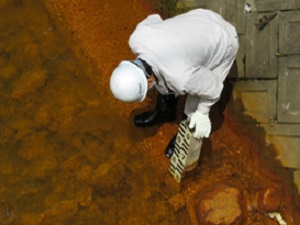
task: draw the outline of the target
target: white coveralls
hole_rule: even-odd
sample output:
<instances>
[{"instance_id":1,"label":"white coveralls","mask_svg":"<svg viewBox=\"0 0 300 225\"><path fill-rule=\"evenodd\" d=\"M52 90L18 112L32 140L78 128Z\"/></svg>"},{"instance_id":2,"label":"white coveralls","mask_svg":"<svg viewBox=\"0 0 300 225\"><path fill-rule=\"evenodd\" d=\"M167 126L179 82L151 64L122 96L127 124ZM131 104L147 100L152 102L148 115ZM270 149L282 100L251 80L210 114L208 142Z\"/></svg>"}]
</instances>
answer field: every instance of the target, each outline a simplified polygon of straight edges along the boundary
<instances>
[{"instance_id":1,"label":"white coveralls","mask_svg":"<svg viewBox=\"0 0 300 225\"><path fill-rule=\"evenodd\" d=\"M237 53L238 45L237 33L234 27L223 19L220 15L211 11L202 9L196 9L169 19L164 20L157 14L150 15L146 19L139 23L129 40L129 45L132 51L138 58L142 58L151 66L154 73L158 80L158 85L166 91L173 91L177 95L189 94L185 106L185 114L189 115L197 110L204 114L208 114L211 106L219 100L223 86L223 82L229 72Z\"/></svg>"}]
</instances>

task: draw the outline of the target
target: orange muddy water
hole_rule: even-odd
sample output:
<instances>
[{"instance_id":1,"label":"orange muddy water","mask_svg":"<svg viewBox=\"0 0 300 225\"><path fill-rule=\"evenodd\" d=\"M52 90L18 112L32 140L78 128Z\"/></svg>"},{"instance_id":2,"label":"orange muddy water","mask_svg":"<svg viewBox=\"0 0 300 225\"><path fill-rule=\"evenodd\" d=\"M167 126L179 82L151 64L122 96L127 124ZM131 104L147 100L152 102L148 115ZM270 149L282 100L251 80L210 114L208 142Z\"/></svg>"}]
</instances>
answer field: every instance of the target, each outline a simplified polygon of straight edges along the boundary
<instances>
[{"instance_id":1,"label":"orange muddy water","mask_svg":"<svg viewBox=\"0 0 300 225\"><path fill-rule=\"evenodd\" d=\"M278 191L277 196L270 200L279 199L278 212L289 225L299 225L299 196L291 179L292 173L275 160L276 150L265 142L263 130L255 125L246 129L230 117L230 106L223 111L224 99L212 109L213 132L210 139L204 140L199 166L199 172L194 180L184 185L177 184L167 171L169 163L163 152L169 140L177 131L177 123L166 124L145 129L135 128L132 123L133 115L150 107L156 98L154 92L141 104L125 104L114 100L109 90L109 81L110 73L120 60L134 58L127 44L128 38L138 22L154 11L150 3L143 0L113 0L109 1L95 0L46 0L42 1L26 0L0 0L0 103L0 225L129 225L142 224L157 225L168 224L189 225L204 224L230 224L217 221L223 215L238 216L240 221L231 224L258 225L275 225L280 223L258 207L256 193L270 186ZM205 199L205 194L211 190L218 190L225 185L233 193L238 192L242 203L235 212L229 212L234 204L226 196L221 201L224 206L221 210L214 208L215 214L205 222L198 206L200 199ZM179 107L179 113L183 106L183 98ZM241 104L236 102L230 105Z\"/></svg>"}]
</instances>

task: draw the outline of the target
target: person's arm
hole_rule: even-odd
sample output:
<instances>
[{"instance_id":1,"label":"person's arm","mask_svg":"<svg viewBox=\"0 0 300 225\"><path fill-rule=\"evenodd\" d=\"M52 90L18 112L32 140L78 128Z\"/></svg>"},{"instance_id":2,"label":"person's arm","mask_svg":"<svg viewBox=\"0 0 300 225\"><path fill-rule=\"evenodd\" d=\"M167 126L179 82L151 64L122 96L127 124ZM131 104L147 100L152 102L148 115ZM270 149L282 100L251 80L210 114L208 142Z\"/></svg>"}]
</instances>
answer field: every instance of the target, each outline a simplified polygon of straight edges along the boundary
<instances>
[{"instance_id":1,"label":"person's arm","mask_svg":"<svg viewBox=\"0 0 300 225\"><path fill-rule=\"evenodd\" d=\"M197 138L209 137L211 130L211 123L209 117L209 113L211 106L217 102L220 98L221 93L223 88L223 84L222 80L218 76L208 69L204 67L200 67L192 73L185 85L185 89L188 94L198 96L199 100L197 110L190 115L190 122L189 126L191 129L195 129L194 133L194 137Z\"/></svg>"},{"instance_id":2,"label":"person's arm","mask_svg":"<svg viewBox=\"0 0 300 225\"><path fill-rule=\"evenodd\" d=\"M150 25L161 22L162 20L161 16L158 14L154 14L147 16L147 18L142 21L138 24L136 28L138 29L144 26L149 25Z\"/></svg>"}]
</instances>

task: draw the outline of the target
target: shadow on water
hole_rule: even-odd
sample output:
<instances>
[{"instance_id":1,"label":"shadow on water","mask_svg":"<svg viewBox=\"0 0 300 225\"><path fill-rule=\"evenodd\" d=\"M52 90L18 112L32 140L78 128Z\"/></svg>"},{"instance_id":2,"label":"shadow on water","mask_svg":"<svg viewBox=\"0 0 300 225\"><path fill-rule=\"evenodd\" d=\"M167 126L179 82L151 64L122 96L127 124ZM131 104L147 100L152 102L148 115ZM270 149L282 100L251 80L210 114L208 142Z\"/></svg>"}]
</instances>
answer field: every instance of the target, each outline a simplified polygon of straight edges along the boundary
<instances>
[{"instance_id":1,"label":"shadow on water","mask_svg":"<svg viewBox=\"0 0 300 225\"><path fill-rule=\"evenodd\" d=\"M144 154L137 154L144 148L139 144L128 139L129 123L120 116L116 107L110 105L106 97L108 91L98 92L82 74L89 73L93 77L94 69L80 61L74 54L70 47L72 43L56 26L48 15L41 1L17 1L1 0L0 5L0 86L1 90L0 103L0 224L44 224L179 224L173 211L167 203L168 188L161 186L156 170L151 163L142 163L145 159ZM183 218L188 215L180 214Z\"/></svg>"}]
</instances>

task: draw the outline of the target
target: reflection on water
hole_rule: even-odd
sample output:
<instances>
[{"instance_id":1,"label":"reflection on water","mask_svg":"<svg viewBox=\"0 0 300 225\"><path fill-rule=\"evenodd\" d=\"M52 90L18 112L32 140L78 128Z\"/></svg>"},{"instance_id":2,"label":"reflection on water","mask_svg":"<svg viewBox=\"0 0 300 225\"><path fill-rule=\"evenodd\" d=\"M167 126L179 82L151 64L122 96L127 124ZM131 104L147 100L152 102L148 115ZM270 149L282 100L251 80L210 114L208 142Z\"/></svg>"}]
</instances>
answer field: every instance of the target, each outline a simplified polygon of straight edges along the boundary
<instances>
[{"instance_id":1,"label":"reflection on water","mask_svg":"<svg viewBox=\"0 0 300 225\"><path fill-rule=\"evenodd\" d=\"M136 153L142 150L128 139L128 122L121 118L115 108L108 103L104 95L100 95L82 74L93 73L93 69L76 58L72 52L68 38L60 33L48 15L41 1L27 1L1 0L0 5L0 86L1 90L0 103L0 224L74 224L178 224L175 214L165 200L165 196L169 193L166 186L160 184L156 175L157 171L151 164L143 163L144 155ZM188 224L187 218L184 224Z\"/></svg>"}]
</instances>

